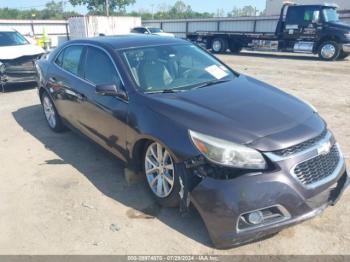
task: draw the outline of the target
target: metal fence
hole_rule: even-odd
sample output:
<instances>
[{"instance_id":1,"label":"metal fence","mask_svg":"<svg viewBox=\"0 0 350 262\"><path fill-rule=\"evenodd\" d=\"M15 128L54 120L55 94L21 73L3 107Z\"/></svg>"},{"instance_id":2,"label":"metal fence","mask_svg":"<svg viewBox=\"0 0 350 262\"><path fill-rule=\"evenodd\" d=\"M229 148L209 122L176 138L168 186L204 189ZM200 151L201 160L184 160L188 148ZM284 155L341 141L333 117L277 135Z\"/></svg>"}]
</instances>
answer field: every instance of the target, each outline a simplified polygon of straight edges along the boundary
<instances>
[{"instance_id":1,"label":"metal fence","mask_svg":"<svg viewBox=\"0 0 350 262\"><path fill-rule=\"evenodd\" d=\"M33 36L37 38L42 36L45 31L48 34L51 40L51 45L55 47L64 42L69 40L69 33L68 22L64 20L0 20L0 26L4 26L12 28L16 30L22 34L26 36Z\"/></svg>"},{"instance_id":2,"label":"metal fence","mask_svg":"<svg viewBox=\"0 0 350 262\"><path fill-rule=\"evenodd\" d=\"M280 16L268 16L262 17L258 16L256 17L248 17L226 18L195 19L162 20L144 20L143 23L144 26L153 27L157 27L161 28L166 32L172 33L181 38L186 38L187 33L192 33L200 31L223 32L231 32L268 33L274 33ZM341 21L350 24L350 11L341 14Z\"/></svg>"}]
</instances>

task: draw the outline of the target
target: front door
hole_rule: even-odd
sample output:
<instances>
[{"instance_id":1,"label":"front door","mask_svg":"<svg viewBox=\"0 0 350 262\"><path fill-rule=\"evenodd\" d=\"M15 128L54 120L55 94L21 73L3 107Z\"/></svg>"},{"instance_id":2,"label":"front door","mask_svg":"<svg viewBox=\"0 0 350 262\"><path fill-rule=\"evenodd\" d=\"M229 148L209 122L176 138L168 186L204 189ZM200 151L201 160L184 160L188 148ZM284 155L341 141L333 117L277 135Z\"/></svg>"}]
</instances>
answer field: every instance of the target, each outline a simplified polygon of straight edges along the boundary
<instances>
[{"instance_id":1,"label":"front door","mask_svg":"<svg viewBox=\"0 0 350 262\"><path fill-rule=\"evenodd\" d=\"M317 40L320 29L320 18L321 16L320 7L316 6L292 6L288 8L288 10L284 31L284 39L288 40L299 41L308 41L312 42Z\"/></svg>"},{"instance_id":2,"label":"front door","mask_svg":"<svg viewBox=\"0 0 350 262\"><path fill-rule=\"evenodd\" d=\"M107 96L103 96L96 94L96 86L106 84L114 84L119 87L123 88L122 82L112 59L104 50L97 47L88 46L85 55L83 69L85 83L79 87L79 92L83 94L85 99L81 104L80 117L78 121L81 131L105 148L119 157L123 160L127 160L126 145L126 132L128 105L127 101L117 97Z\"/></svg>"}]
</instances>

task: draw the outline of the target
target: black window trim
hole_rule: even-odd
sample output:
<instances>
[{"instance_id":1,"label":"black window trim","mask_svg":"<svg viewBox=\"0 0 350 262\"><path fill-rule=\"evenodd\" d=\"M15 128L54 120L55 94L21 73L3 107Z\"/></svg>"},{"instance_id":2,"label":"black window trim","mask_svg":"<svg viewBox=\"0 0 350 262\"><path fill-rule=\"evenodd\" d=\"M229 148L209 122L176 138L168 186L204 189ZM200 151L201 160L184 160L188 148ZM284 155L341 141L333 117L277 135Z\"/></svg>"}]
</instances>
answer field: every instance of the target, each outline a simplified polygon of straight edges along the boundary
<instances>
[{"instance_id":1,"label":"black window trim","mask_svg":"<svg viewBox=\"0 0 350 262\"><path fill-rule=\"evenodd\" d=\"M85 72L83 77L72 73L57 64L56 61L59 55L63 52L68 48L72 46L83 46L82 57L80 58L79 65L80 68L83 65L80 63L84 62L84 66L85 68L86 54L86 47L94 47L101 50L108 56L112 63L121 81L122 85L122 87L126 93L128 98L128 93L125 87L125 83L113 59L109 53L103 48L99 46L93 44L87 43L71 43L60 50L55 56L52 60L54 65L61 70L71 75L88 84L94 87L96 87L96 85L86 79L85 78ZM115 97L118 99L124 102L128 103L128 99L126 100L119 97Z\"/></svg>"}]
</instances>

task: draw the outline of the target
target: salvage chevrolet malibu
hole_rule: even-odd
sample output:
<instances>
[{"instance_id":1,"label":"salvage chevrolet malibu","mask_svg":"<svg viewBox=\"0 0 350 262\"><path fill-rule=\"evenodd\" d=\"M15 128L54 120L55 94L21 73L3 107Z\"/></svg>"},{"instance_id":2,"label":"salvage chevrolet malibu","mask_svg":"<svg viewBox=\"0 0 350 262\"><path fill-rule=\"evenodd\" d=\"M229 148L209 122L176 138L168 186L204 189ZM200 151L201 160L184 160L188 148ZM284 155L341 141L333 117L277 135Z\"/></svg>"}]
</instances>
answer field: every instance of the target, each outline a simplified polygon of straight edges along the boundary
<instances>
[{"instance_id":1,"label":"salvage chevrolet malibu","mask_svg":"<svg viewBox=\"0 0 350 262\"><path fill-rule=\"evenodd\" d=\"M73 128L91 139L126 162L127 168L144 175L147 184L156 201L163 206L172 207L180 206L183 212L192 203L203 219L216 248L227 248L243 244L275 233L287 227L318 215L328 206L336 203L349 183L343 156L339 146L325 122L312 106L267 84L236 72L202 49L184 40L155 36L128 36L106 37L68 42L37 63L39 95L49 127L58 133L66 126Z\"/></svg>"}]
</instances>

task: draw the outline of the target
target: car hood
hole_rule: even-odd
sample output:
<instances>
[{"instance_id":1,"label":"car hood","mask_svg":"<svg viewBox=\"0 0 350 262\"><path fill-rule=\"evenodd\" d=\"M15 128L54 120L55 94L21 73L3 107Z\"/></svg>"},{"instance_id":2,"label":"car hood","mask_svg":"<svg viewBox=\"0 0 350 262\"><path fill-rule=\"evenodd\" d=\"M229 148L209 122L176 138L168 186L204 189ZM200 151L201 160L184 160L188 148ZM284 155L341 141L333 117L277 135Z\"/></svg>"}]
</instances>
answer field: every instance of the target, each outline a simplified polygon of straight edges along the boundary
<instances>
[{"instance_id":1,"label":"car hood","mask_svg":"<svg viewBox=\"0 0 350 262\"><path fill-rule=\"evenodd\" d=\"M0 60L9 60L16 59L20 57L25 56L37 55L45 53L45 51L41 48L35 45L29 44L25 44L27 45L8 46L4 46L0 47Z\"/></svg>"},{"instance_id":2,"label":"car hood","mask_svg":"<svg viewBox=\"0 0 350 262\"><path fill-rule=\"evenodd\" d=\"M314 137L324 130L325 124L318 115L306 104L300 100L260 81L242 75L231 81L186 92L171 94L157 94L149 95L149 105L153 110L182 125L188 129L242 144L252 144L257 150L265 151L278 150Z\"/></svg>"},{"instance_id":3,"label":"car hood","mask_svg":"<svg viewBox=\"0 0 350 262\"><path fill-rule=\"evenodd\" d=\"M328 25L332 27L334 27L338 29L347 30L345 31L350 31L350 25L345 23L339 22L328 22Z\"/></svg>"}]
</instances>

